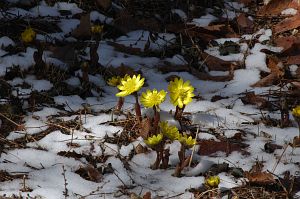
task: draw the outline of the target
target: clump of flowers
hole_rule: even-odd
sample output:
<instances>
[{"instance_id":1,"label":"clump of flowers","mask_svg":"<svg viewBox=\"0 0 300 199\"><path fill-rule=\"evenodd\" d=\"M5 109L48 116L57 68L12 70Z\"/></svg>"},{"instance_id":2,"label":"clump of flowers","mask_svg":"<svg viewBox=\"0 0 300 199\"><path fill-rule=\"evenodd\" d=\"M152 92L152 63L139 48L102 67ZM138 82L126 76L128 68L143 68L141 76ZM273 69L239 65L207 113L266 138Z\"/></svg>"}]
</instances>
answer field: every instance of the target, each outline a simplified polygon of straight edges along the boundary
<instances>
[{"instance_id":1,"label":"clump of flowers","mask_svg":"<svg viewBox=\"0 0 300 199\"><path fill-rule=\"evenodd\" d=\"M112 77L107 80L107 84L111 86L117 87L120 83L122 78L119 76L114 76Z\"/></svg>"},{"instance_id":2,"label":"clump of flowers","mask_svg":"<svg viewBox=\"0 0 300 199\"><path fill-rule=\"evenodd\" d=\"M183 111L186 105L192 102L192 98L195 96L193 92L194 91L194 87L190 85L190 81L188 81L184 82L182 78L178 79L179 78L176 78L172 81L171 81L168 87L168 89L170 93L170 97L171 103L175 106L176 106L175 118L177 119L181 118Z\"/></svg>"},{"instance_id":3,"label":"clump of flowers","mask_svg":"<svg viewBox=\"0 0 300 199\"><path fill-rule=\"evenodd\" d=\"M139 122L141 122L142 118L141 114L141 110L138 98L138 92L144 84L144 79L143 77L142 79L140 74L136 75L133 75L132 77L128 75L125 75L120 81L119 85L117 85L117 88L121 91L117 93L116 96L122 98L132 94L135 97L136 101L135 106L135 110L138 123Z\"/></svg>"},{"instance_id":4,"label":"clump of flowers","mask_svg":"<svg viewBox=\"0 0 300 199\"><path fill-rule=\"evenodd\" d=\"M107 80L107 84L114 87L117 87L120 83L122 79L120 76L114 76L112 77ZM123 97L119 97L118 100L118 102L116 106L114 111L118 112L121 111L122 108L124 103L124 99Z\"/></svg>"},{"instance_id":5,"label":"clump of flowers","mask_svg":"<svg viewBox=\"0 0 300 199\"><path fill-rule=\"evenodd\" d=\"M104 26L102 25L92 25L91 28L91 32L94 34L98 34L102 33L103 29Z\"/></svg>"},{"instance_id":6,"label":"clump of flowers","mask_svg":"<svg viewBox=\"0 0 300 199\"><path fill-rule=\"evenodd\" d=\"M177 139L181 144L180 152L179 150L178 152L179 162L177 166L176 167L175 171L173 175L177 177L181 176L181 173L184 168L186 165L187 159L189 163L192 157L191 156L186 158L185 155L185 150L190 148L197 144L196 139L193 139L192 136L188 136L185 134L179 134L178 138Z\"/></svg>"},{"instance_id":7,"label":"clump of flowers","mask_svg":"<svg viewBox=\"0 0 300 199\"><path fill-rule=\"evenodd\" d=\"M178 128L175 126L173 126L169 125L167 121L163 121L165 122L161 122L159 123L160 131L161 133L172 141L176 140L177 139L181 136L180 135Z\"/></svg>"},{"instance_id":8,"label":"clump of flowers","mask_svg":"<svg viewBox=\"0 0 300 199\"><path fill-rule=\"evenodd\" d=\"M115 95L119 97L124 97L129 95L132 94L137 95L137 91L139 91L144 84L144 79L143 77L142 79L140 74L138 75L133 75L133 77L128 76L128 77L122 79L119 85L117 86L120 91L120 92Z\"/></svg>"},{"instance_id":9,"label":"clump of flowers","mask_svg":"<svg viewBox=\"0 0 300 199\"><path fill-rule=\"evenodd\" d=\"M26 28L21 34L21 39L24 43L28 43L32 42L35 38L36 36L36 32L30 27Z\"/></svg>"},{"instance_id":10,"label":"clump of flowers","mask_svg":"<svg viewBox=\"0 0 300 199\"><path fill-rule=\"evenodd\" d=\"M211 189L212 188L217 188L220 183L220 177L218 176L208 176L205 180L205 186L206 186Z\"/></svg>"},{"instance_id":11,"label":"clump of flowers","mask_svg":"<svg viewBox=\"0 0 300 199\"><path fill-rule=\"evenodd\" d=\"M142 135L144 139L145 144L156 151L156 159L154 163L151 167L153 169L163 168L164 169L168 167L170 152L169 154L170 149L165 147L166 143L178 140L181 144L181 148L178 153L179 161L175 171L174 176L180 176L183 169L191 159L191 157L185 157L185 150L191 148L197 144L196 139L186 134L181 134L176 126L169 125L167 121L160 121L160 104L166 100L167 91L154 89L142 93L140 97L140 101L145 108L152 108L154 112L154 116L152 119L148 118L144 122L149 126ZM116 95L120 100L129 95L133 95L136 99L135 110L138 124L140 128L144 123L142 119L138 96L138 92L144 84L145 79L140 76L140 74L131 76L126 75L122 78L118 76L108 79L107 84L116 87L120 90ZM190 85L189 81L184 82L182 78L177 78L173 81L171 81L168 87L170 94L171 103L176 106L175 119L182 119L182 114L185 106L191 102L194 96L194 87Z\"/></svg>"},{"instance_id":12,"label":"clump of flowers","mask_svg":"<svg viewBox=\"0 0 300 199\"><path fill-rule=\"evenodd\" d=\"M147 90L147 91L142 93L141 98L141 103L147 108L153 108L154 112L153 130L154 132L157 131L159 121L160 121L159 109L159 105L165 100L166 96L166 92L163 90L159 91L159 92L155 89L153 90Z\"/></svg>"},{"instance_id":13,"label":"clump of flowers","mask_svg":"<svg viewBox=\"0 0 300 199\"><path fill-rule=\"evenodd\" d=\"M295 119L295 120L298 124L299 132L299 139L300 137L300 105L296 106L296 107L292 109L292 114Z\"/></svg>"},{"instance_id":14,"label":"clump of flowers","mask_svg":"<svg viewBox=\"0 0 300 199\"><path fill-rule=\"evenodd\" d=\"M207 190L212 190L209 193L209 197L212 198L219 198L219 192L216 190L214 189L217 189L220 183L220 177L216 175L211 175L209 174L205 179L204 184Z\"/></svg>"},{"instance_id":15,"label":"clump of flowers","mask_svg":"<svg viewBox=\"0 0 300 199\"><path fill-rule=\"evenodd\" d=\"M162 142L163 138L163 134L159 133L161 134L154 135L150 137L149 137L144 141L149 147L153 148Z\"/></svg>"},{"instance_id":16,"label":"clump of flowers","mask_svg":"<svg viewBox=\"0 0 300 199\"><path fill-rule=\"evenodd\" d=\"M191 148L192 147L197 143L195 138L194 140L191 135L190 137L189 135L189 137L185 134L181 135L179 138L178 136L178 141L184 146L187 148Z\"/></svg>"}]
</instances>

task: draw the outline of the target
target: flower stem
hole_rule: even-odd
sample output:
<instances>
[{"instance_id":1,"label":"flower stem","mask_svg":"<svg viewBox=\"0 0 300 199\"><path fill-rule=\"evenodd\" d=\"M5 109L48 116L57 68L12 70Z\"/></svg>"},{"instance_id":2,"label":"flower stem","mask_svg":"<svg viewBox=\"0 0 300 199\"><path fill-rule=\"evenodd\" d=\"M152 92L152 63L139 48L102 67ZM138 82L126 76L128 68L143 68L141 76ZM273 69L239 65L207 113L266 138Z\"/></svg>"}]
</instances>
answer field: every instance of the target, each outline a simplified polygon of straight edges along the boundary
<instances>
[{"instance_id":1,"label":"flower stem","mask_svg":"<svg viewBox=\"0 0 300 199\"><path fill-rule=\"evenodd\" d=\"M157 132L158 128L159 120L160 122L160 115L158 111L157 110L156 106L153 106L154 114L153 129L154 134L155 134L159 133Z\"/></svg>"},{"instance_id":2,"label":"flower stem","mask_svg":"<svg viewBox=\"0 0 300 199\"><path fill-rule=\"evenodd\" d=\"M142 120L141 111L141 109L138 99L138 95L136 91L134 94L136 101L135 106L136 118L139 124Z\"/></svg>"},{"instance_id":3,"label":"flower stem","mask_svg":"<svg viewBox=\"0 0 300 199\"><path fill-rule=\"evenodd\" d=\"M119 97L117 105L115 111L117 112L121 111L122 108L124 103L124 98L123 97Z\"/></svg>"},{"instance_id":4,"label":"flower stem","mask_svg":"<svg viewBox=\"0 0 300 199\"><path fill-rule=\"evenodd\" d=\"M174 116L176 120L180 120L182 116L184 109L185 109L185 105L184 104L182 108L181 108L177 106L176 107L176 111Z\"/></svg>"}]
</instances>

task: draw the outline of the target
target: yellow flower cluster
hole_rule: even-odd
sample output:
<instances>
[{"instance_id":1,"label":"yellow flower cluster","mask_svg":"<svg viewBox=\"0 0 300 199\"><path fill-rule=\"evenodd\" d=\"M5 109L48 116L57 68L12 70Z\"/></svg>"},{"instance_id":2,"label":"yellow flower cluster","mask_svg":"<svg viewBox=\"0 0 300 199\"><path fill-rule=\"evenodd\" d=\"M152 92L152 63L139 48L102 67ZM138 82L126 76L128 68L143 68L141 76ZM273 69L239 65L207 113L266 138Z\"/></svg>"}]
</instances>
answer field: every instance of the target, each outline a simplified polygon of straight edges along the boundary
<instances>
[{"instance_id":1,"label":"yellow flower cluster","mask_svg":"<svg viewBox=\"0 0 300 199\"><path fill-rule=\"evenodd\" d=\"M192 146L196 145L197 142L196 139L193 139L192 136L189 136L189 137L185 134L181 135L181 133L179 138L178 136L178 141L185 146L189 148L194 147Z\"/></svg>"},{"instance_id":2,"label":"yellow flower cluster","mask_svg":"<svg viewBox=\"0 0 300 199\"><path fill-rule=\"evenodd\" d=\"M102 32L103 31L103 27L105 26L102 25L95 25L91 26L91 32L94 34L98 34Z\"/></svg>"},{"instance_id":3,"label":"yellow flower cluster","mask_svg":"<svg viewBox=\"0 0 300 199\"><path fill-rule=\"evenodd\" d=\"M157 145L161 142L163 138L163 134L159 133L161 134L154 135L148 138L144 141L148 146L153 147Z\"/></svg>"},{"instance_id":4,"label":"yellow flower cluster","mask_svg":"<svg viewBox=\"0 0 300 199\"><path fill-rule=\"evenodd\" d=\"M110 78L109 78L107 82L108 85L113 86L115 87L119 85L122 79L120 76L115 76Z\"/></svg>"},{"instance_id":5,"label":"yellow flower cluster","mask_svg":"<svg viewBox=\"0 0 300 199\"><path fill-rule=\"evenodd\" d=\"M159 123L160 131L163 135L167 137L171 140L172 140L172 141L177 139L181 136L180 135L178 128L175 126L173 126L169 125L167 121L164 121Z\"/></svg>"},{"instance_id":6,"label":"yellow flower cluster","mask_svg":"<svg viewBox=\"0 0 300 199\"><path fill-rule=\"evenodd\" d=\"M205 185L211 188L217 188L220 182L220 177L218 176L209 176L209 177L205 179Z\"/></svg>"},{"instance_id":7,"label":"yellow flower cluster","mask_svg":"<svg viewBox=\"0 0 300 199\"><path fill-rule=\"evenodd\" d=\"M21 39L24 43L28 43L32 42L35 38L36 36L36 32L30 27L28 28L26 28L21 34Z\"/></svg>"},{"instance_id":8,"label":"yellow flower cluster","mask_svg":"<svg viewBox=\"0 0 300 199\"><path fill-rule=\"evenodd\" d=\"M296 106L296 107L292 109L292 113L294 117L300 117L300 105Z\"/></svg>"},{"instance_id":9,"label":"yellow flower cluster","mask_svg":"<svg viewBox=\"0 0 300 199\"><path fill-rule=\"evenodd\" d=\"M163 90L159 91L159 93L156 89L152 90L153 91L147 90L147 91L142 93L141 98L141 102L146 108L150 108L155 106L156 107L164 101L166 97L166 92Z\"/></svg>"},{"instance_id":10,"label":"yellow flower cluster","mask_svg":"<svg viewBox=\"0 0 300 199\"><path fill-rule=\"evenodd\" d=\"M141 88L144 84L144 79L143 77L142 79L140 74L138 75L133 75L133 77L127 76L123 77L119 85L117 86L118 88L121 92L117 93L116 96L119 97L124 97L129 95L135 92L136 92L141 89Z\"/></svg>"},{"instance_id":11,"label":"yellow flower cluster","mask_svg":"<svg viewBox=\"0 0 300 199\"><path fill-rule=\"evenodd\" d=\"M178 106L179 108L183 108L183 106L189 104L191 101L192 103L192 97L194 97L195 96L193 92L194 91L194 87L190 85L190 82L188 81L184 82L182 78L178 79L177 77L174 81L171 81L168 87L168 89L170 92L170 96L171 102L174 106Z\"/></svg>"}]
</instances>

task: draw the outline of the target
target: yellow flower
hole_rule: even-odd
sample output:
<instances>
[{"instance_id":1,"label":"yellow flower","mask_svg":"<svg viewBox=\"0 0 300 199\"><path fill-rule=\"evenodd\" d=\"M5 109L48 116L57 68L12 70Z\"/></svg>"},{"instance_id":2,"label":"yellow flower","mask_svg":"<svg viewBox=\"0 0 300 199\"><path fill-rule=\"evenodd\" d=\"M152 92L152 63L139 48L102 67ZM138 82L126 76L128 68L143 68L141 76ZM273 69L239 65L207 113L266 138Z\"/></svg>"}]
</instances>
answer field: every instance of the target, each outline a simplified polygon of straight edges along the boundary
<instances>
[{"instance_id":1,"label":"yellow flower","mask_svg":"<svg viewBox=\"0 0 300 199\"><path fill-rule=\"evenodd\" d=\"M194 91L194 87L190 85L190 83L189 81L183 82L183 79L181 78L179 79L177 78L173 81L171 81L168 87L168 89L170 92L170 96L171 102L174 106L178 106L179 108L183 108L183 106L189 104L191 101L192 103L192 97L194 97L195 96L193 92Z\"/></svg>"},{"instance_id":2,"label":"yellow flower","mask_svg":"<svg viewBox=\"0 0 300 199\"><path fill-rule=\"evenodd\" d=\"M94 34L98 34L102 32L103 30L103 25L95 25L91 26L91 32Z\"/></svg>"},{"instance_id":3,"label":"yellow flower","mask_svg":"<svg viewBox=\"0 0 300 199\"><path fill-rule=\"evenodd\" d=\"M171 140L173 141L174 140L178 139L180 136L178 128L175 126L173 126L169 125L167 121L164 121L159 123L160 131L163 135L167 137Z\"/></svg>"},{"instance_id":4,"label":"yellow flower","mask_svg":"<svg viewBox=\"0 0 300 199\"><path fill-rule=\"evenodd\" d=\"M120 85L118 85L118 89L122 92L117 93L116 96L119 97L124 97L129 95L139 90L143 86L144 82L144 78L141 78L141 77L140 73L139 75L131 77L130 76L126 78L124 77L121 81Z\"/></svg>"},{"instance_id":5,"label":"yellow flower","mask_svg":"<svg viewBox=\"0 0 300 199\"><path fill-rule=\"evenodd\" d=\"M161 142L163 138L163 134L159 133L161 134L154 135L148 138L146 138L148 139L143 141L149 146L152 147L157 145Z\"/></svg>"},{"instance_id":6,"label":"yellow flower","mask_svg":"<svg viewBox=\"0 0 300 199\"><path fill-rule=\"evenodd\" d=\"M197 142L196 143L196 139L193 139L192 136L190 136L188 137L185 133L184 135L180 135L178 138L178 141L182 144L189 148L193 147Z\"/></svg>"},{"instance_id":7,"label":"yellow flower","mask_svg":"<svg viewBox=\"0 0 300 199\"><path fill-rule=\"evenodd\" d=\"M24 31L24 32L21 33L21 40L25 43L29 43L33 41L35 39L36 35L35 31L30 27L28 29L27 27Z\"/></svg>"},{"instance_id":8,"label":"yellow flower","mask_svg":"<svg viewBox=\"0 0 300 199\"><path fill-rule=\"evenodd\" d=\"M209 186L211 188L217 188L220 182L220 177L218 176L209 176L209 177L205 179L205 185Z\"/></svg>"},{"instance_id":9,"label":"yellow flower","mask_svg":"<svg viewBox=\"0 0 300 199\"><path fill-rule=\"evenodd\" d=\"M115 87L119 85L122 79L120 76L114 76L110 78L109 78L107 82L107 84L111 86L115 86Z\"/></svg>"},{"instance_id":10,"label":"yellow flower","mask_svg":"<svg viewBox=\"0 0 300 199\"><path fill-rule=\"evenodd\" d=\"M300 105L296 106L296 107L292 109L292 115L295 117L300 117Z\"/></svg>"},{"instance_id":11,"label":"yellow flower","mask_svg":"<svg viewBox=\"0 0 300 199\"><path fill-rule=\"evenodd\" d=\"M154 106L156 106L156 107L164 101L166 96L166 92L163 90L159 91L159 93L156 89L152 90L153 91L147 90L147 91L142 93L141 98L141 102L145 107L150 108Z\"/></svg>"}]
</instances>

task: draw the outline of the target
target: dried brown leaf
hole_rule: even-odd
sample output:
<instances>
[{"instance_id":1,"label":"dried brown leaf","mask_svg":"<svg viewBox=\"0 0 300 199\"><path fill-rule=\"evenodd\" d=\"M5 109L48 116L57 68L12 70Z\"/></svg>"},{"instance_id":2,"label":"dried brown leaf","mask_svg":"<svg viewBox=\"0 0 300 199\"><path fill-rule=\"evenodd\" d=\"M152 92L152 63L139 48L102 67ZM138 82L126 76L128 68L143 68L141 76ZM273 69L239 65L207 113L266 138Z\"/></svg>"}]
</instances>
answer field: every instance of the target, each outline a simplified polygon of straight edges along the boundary
<instances>
[{"instance_id":1,"label":"dried brown leaf","mask_svg":"<svg viewBox=\"0 0 300 199\"><path fill-rule=\"evenodd\" d=\"M289 5L294 1L292 0L271 0L268 4L263 6L262 8L258 10L257 14L260 15L276 15L280 14L283 10L289 7Z\"/></svg>"},{"instance_id":2,"label":"dried brown leaf","mask_svg":"<svg viewBox=\"0 0 300 199\"><path fill-rule=\"evenodd\" d=\"M300 55L295 55L293 56L289 56L287 60L287 64L291 65L294 64L300 64Z\"/></svg>"},{"instance_id":3,"label":"dried brown leaf","mask_svg":"<svg viewBox=\"0 0 300 199\"><path fill-rule=\"evenodd\" d=\"M90 38L91 36L91 26L90 17L90 13L85 13L87 14L83 14L81 17L79 26L75 29L73 30L72 35L73 36L76 38Z\"/></svg>"},{"instance_id":4,"label":"dried brown leaf","mask_svg":"<svg viewBox=\"0 0 300 199\"><path fill-rule=\"evenodd\" d=\"M270 68L271 72L272 73L257 82L251 86L254 87L263 87L270 86L279 81L282 76L284 75L284 71L283 70L280 66L282 66L282 63L275 57L269 57L268 62L268 68Z\"/></svg>"},{"instance_id":5,"label":"dried brown leaf","mask_svg":"<svg viewBox=\"0 0 300 199\"><path fill-rule=\"evenodd\" d=\"M237 18L237 20L236 18L238 24L240 28L245 30L249 31L253 28L254 24L253 21L248 18L245 13L241 13Z\"/></svg>"},{"instance_id":6,"label":"dried brown leaf","mask_svg":"<svg viewBox=\"0 0 300 199\"><path fill-rule=\"evenodd\" d=\"M143 199L151 199L151 192L147 192L143 195Z\"/></svg>"},{"instance_id":7,"label":"dried brown leaf","mask_svg":"<svg viewBox=\"0 0 300 199\"><path fill-rule=\"evenodd\" d=\"M102 174L95 168L93 166L89 165L85 167L85 168L90 179L95 182L101 182L103 178Z\"/></svg>"},{"instance_id":8,"label":"dried brown leaf","mask_svg":"<svg viewBox=\"0 0 300 199\"><path fill-rule=\"evenodd\" d=\"M140 129L140 136L144 138L144 139L148 138L151 131L152 123L151 118L147 117L148 118L144 118L141 123L140 126L141 124Z\"/></svg>"},{"instance_id":9,"label":"dried brown leaf","mask_svg":"<svg viewBox=\"0 0 300 199\"><path fill-rule=\"evenodd\" d=\"M100 7L102 10L106 11L111 7L112 3L112 1L110 0L96 0L96 5Z\"/></svg>"},{"instance_id":10,"label":"dried brown leaf","mask_svg":"<svg viewBox=\"0 0 300 199\"><path fill-rule=\"evenodd\" d=\"M277 34L294 29L298 28L300 25L300 14L298 14L292 17L288 18L287 18L282 21L274 26L273 30L275 34Z\"/></svg>"},{"instance_id":11,"label":"dried brown leaf","mask_svg":"<svg viewBox=\"0 0 300 199\"><path fill-rule=\"evenodd\" d=\"M245 176L249 181L251 183L259 185L265 185L272 184L276 182L274 178L273 179L273 175L267 172L245 172Z\"/></svg>"}]
</instances>

